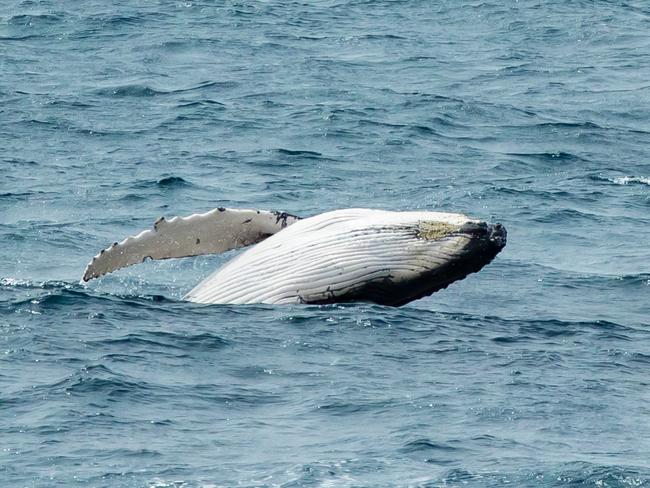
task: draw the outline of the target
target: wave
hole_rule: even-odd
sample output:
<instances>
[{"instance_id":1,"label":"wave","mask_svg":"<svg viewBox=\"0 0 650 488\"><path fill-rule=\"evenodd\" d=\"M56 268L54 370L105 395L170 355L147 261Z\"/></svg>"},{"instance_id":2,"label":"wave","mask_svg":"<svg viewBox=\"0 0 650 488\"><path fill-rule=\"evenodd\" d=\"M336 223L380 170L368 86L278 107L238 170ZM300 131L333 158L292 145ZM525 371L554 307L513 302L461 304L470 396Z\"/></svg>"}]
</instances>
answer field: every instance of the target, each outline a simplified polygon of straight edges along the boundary
<instances>
[{"instance_id":1,"label":"wave","mask_svg":"<svg viewBox=\"0 0 650 488\"><path fill-rule=\"evenodd\" d=\"M566 209L553 210L544 214L540 215L531 220L536 222L553 224L590 221L599 224L604 222L607 218L606 216L581 211L573 209L565 208Z\"/></svg>"},{"instance_id":2,"label":"wave","mask_svg":"<svg viewBox=\"0 0 650 488\"><path fill-rule=\"evenodd\" d=\"M6 22L11 25L20 26L49 26L64 21L66 17L62 14L52 13L46 14L20 14L11 16Z\"/></svg>"},{"instance_id":3,"label":"wave","mask_svg":"<svg viewBox=\"0 0 650 488\"><path fill-rule=\"evenodd\" d=\"M170 89L164 89L154 88L148 85L138 84L130 84L103 88L93 91L97 95L121 98L126 97L151 97L163 95L169 95L204 90L210 88L232 88L238 86L238 83L229 81L225 82L209 81L204 81L188 88Z\"/></svg>"},{"instance_id":4,"label":"wave","mask_svg":"<svg viewBox=\"0 0 650 488\"><path fill-rule=\"evenodd\" d=\"M587 177L593 181L609 183L615 185L621 186L632 185L636 184L650 186L650 177L642 176L618 175L620 176L609 176L602 173L596 174L591 174ZM615 168L611 168L612 171L619 171Z\"/></svg>"},{"instance_id":5,"label":"wave","mask_svg":"<svg viewBox=\"0 0 650 488\"><path fill-rule=\"evenodd\" d=\"M556 152L545 152L529 153L509 152L505 153L506 155L543 162L551 162L555 163L560 162L588 162L580 156L574 154L562 151L558 151Z\"/></svg>"},{"instance_id":6,"label":"wave","mask_svg":"<svg viewBox=\"0 0 650 488\"><path fill-rule=\"evenodd\" d=\"M173 176L169 176L158 180L156 184L160 187L169 188L175 188L191 186L191 183L181 177Z\"/></svg>"},{"instance_id":7,"label":"wave","mask_svg":"<svg viewBox=\"0 0 650 488\"><path fill-rule=\"evenodd\" d=\"M37 166L40 164L36 161L28 159L14 158L8 158L6 157L1 160L4 165L4 163L8 164L19 165Z\"/></svg>"},{"instance_id":8,"label":"wave","mask_svg":"<svg viewBox=\"0 0 650 488\"><path fill-rule=\"evenodd\" d=\"M28 190L29 191L16 192L12 192L0 193L0 199L4 199L18 201L26 201L35 195L53 194L53 192L36 191Z\"/></svg>"},{"instance_id":9,"label":"wave","mask_svg":"<svg viewBox=\"0 0 650 488\"><path fill-rule=\"evenodd\" d=\"M554 466L541 466L533 471L508 472L504 471L489 471L473 472L459 467L448 471L439 479L433 479L420 486L434 486L461 485L469 488L480 487L497 487L507 485L522 487L540 487L565 486L573 488L598 486L615 488L650 487L650 472L645 468L615 465L601 465L578 461Z\"/></svg>"},{"instance_id":10,"label":"wave","mask_svg":"<svg viewBox=\"0 0 650 488\"><path fill-rule=\"evenodd\" d=\"M148 307L155 303L159 304L164 303L169 305L188 304L161 295L131 294L115 294L95 292L86 286L77 282L61 281L40 281L28 280L12 277L2 277L0 281L0 289L4 288L7 292L21 292L18 297L14 296L4 300L5 305L15 309L24 306L54 307L76 305L92 301L122 302L131 306L141 306Z\"/></svg>"},{"instance_id":11,"label":"wave","mask_svg":"<svg viewBox=\"0 0 650 488\"><path fill-rule=\"evenodd\" d=\"M616 177L609 180L618 185L626 185L636 183L646 185L650 185L650 177L642 177L626 176L621 177Z\"/></svg>"},{"instance_id":12,"label":"wave","mask_svg":"<svg viewBox=\"0 0 650 488\"><path fill-rule=\"evenodd\" d=\"M121 350L128 350L131 346L146 347L154 347L169 348L184 351L202 350L203 351L213 351L224 347L230 344L228 340L211 333L184 334L156 330L137 333L131 333L121 337L117 338L89 341L99 346L119 346Z\"/></svg>"},{"instance_id":13,"label":"wave","mask_svg":"<svg viewBox=\"0 0 650 488\"><path fill-rule=\"evenodd\" d=\"M205 99L201 100L196 100L190 101L188 100L182 101L176 106L179 108L202 107L208 107L220 109L225 109L226 105L220 102L210 99Z\"/></svg>"},{"instance_id":14,"label":"wave","mask_svg":"<svg viewBox=\"0 0 650 488\"><path fill-rule=\"evenodd\" d=\"M95 91L95 94L103 96L122 97L152 97L158 95L166 94L167 92L163 90L158 90L146 85L134 84L129 85L124 85L115 87L103 88Z\"/></svg>"},{"instance_id":15,"label":"wave","mask_svg":"<svg viewBox=\"0 0 650 488\"><path fill-rule=\"evenodd\" d=\"M36 34L32 34L34 35L11 36L0 36L0 41L22 41L34 39L42 39L43 36Z\"/></svg>"},{"instance_id":16,"label":"wave","mask_svg":"<svg viewBox=\"0 0 650 488\"><path fill-rule=\"evenodd\" d=\"M409 441L400 449L401 452L410 453L426 451L424 452L441 451L448 452L461 450L461 448L453 446L449 443L444 443L436 442L425 438Z\"/></svg>"},{"instance_id":17,"label":"wave","mask_svg":"<svg viewBox=\"0 0 650 488\"><path fill-rule=\"evenodd\" d=\"M591 129L604 129L604 127L592 122L587 121L583 122L561 122L557 121L555 122L544 122L535 124L529 127L538 128L562 128Z\"/></svg>"},{"instance_id":18,"label":"wave","mask_svg":"<svg viewBox=\"0 0 650 488\"><path fill-rule=\"evenodd\" d=\"M292 150L281 148L275 149L278 154L290 156L298 156L310 159L319 158L323 155L320 153L315 151L303 150Z\"/></svg>"},{"instance_id":19,"label":"wave","mask_svg":"<svg viewBox=\"0 0 650 488\"><path fill-rule=\"evenodd\" d=\"M170 176L166 176L157 180L142 180L136 181L131 184L131 188L141 189L154 188L156 187L162 189L177 189L191 187L194 185L182 177L172 175Z\"/></svg>"}]
</instances>

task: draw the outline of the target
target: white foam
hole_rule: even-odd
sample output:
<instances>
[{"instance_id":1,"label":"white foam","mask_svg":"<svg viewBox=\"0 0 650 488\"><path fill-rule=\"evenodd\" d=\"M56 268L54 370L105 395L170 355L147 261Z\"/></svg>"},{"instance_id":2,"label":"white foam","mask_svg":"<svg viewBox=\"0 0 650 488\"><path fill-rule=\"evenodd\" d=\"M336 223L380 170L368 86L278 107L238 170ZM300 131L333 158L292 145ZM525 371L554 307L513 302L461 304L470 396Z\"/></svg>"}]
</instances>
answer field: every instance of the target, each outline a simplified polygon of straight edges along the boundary
<instances>
[{"instance_id":1,"label":"white foam","mask_svg":"<svg viewBox=\"0 0 650 488\"><path fill-rule=\"evenodd\" d=\"M616 177L609 180L616 184L622 185L626 185L632 183L638 183L648 185L650 185L650 178L648 177L622 176L624 177Z\"/></svg>"}]
</instances>

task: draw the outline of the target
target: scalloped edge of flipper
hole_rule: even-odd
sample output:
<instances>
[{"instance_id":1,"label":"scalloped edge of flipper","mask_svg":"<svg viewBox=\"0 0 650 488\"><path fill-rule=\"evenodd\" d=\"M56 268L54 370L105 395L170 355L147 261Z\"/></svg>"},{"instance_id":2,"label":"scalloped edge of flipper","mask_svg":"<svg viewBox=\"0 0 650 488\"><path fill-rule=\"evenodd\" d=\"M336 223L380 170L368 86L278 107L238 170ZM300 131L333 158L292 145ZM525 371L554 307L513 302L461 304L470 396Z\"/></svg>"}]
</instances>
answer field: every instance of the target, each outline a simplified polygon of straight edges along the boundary
<instances>
[{"instance_id":1,"label":"scalloped edge of flipper","mask_svg":"<svg viewBox=\"0 0 650 488\"><path fill-rule=\"evenodd\" d=\"M177 216L167 220L162 216L154 222L152 229L145 230L136 235L128 237L100 251L86 266L81 281L83 283L125 267L140 263L150 259L155 260L177 258L220 253L257 243L274 234L297 221L301 218L284 212L244 209L231 209L219 207L204 213L198 213L185 217Z\"/></svg>"}]
</instances>

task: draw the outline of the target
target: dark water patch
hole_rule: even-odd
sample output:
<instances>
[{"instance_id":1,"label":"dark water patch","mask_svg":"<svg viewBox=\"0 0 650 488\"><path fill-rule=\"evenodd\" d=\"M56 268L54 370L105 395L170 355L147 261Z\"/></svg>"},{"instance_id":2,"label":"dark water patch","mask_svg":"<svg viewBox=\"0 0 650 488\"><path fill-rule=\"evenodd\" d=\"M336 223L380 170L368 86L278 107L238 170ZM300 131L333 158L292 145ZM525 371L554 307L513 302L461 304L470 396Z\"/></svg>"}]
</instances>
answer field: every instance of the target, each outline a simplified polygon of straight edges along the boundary
<instances>
[{"instance_id":1,"label":"dark water patch","mask_svg":"<svg viewBox=\"0 0 650 488\"><path fill-rule=\"evenodd\" d=\"M317 411L336 417L343 416L353 416L365 412L378 412L387 408L390 402L386 401L374 401L370 400L365 402L356 402L339 400L320 404L316 407Z\"/></svg>"},{"instance_id":2,"label":"dark water patch","mask_svg":"<svg viewBox=\"0 0 650 488\"><path fill-rule=\"evenodd\" d=\"M370 108L361 109L353 108L337 108L330 111L329 114L329 120L344 119L342 120L357 118L361 117L366 118L368 117L370 112L374 112L374 110ZM320 107L316 113L320 113L322 109ZM304 113L304 111L297 113Z\"/></svg>"},{"instance_id":3,"label":"dark water patch","mask_svg":"<svg viewBox=\"0 0 650 488\"><path fill-rule=\"evenodd\" d=\"M95 23L99 23L105 26L117 28L124 26L138 26L148 21L152 17L162 18L166 16L162 11L154 15L150 13L143 15L104 15L104 14L88 16L85 20L86 22Z\"/></svg>"},{"instance_id":4,"label":"dark water patch","mask_svg":"<svg viewBox=\"0 0 650 488\"><path fill-rule=\"evenodd\" d=\"M181 176L166 176L157 180L141 180L133 182L130 186L135 189L139 189L143 190L155 188L163 190L170 190L188 188L195 186Z\"/></svg>"},{"instance_id":5,"label":"dark water patch","mask_svg":"<svg viewBox=\"0 0 650 488\"><path fill-rule=\"evenodd\" d=\"M301 35L282 33L271 33L266 36L270 38L281 39L291 41L324 41L332 38L327 36L311 35L307 34Z\"/></svg>"},{"instance_id":6,"label":"dark water patch","mask_svg":"<svg viewBox=\"0 0 650 488\"><path fill-rule=\"evenodd\" d=\"M611 488L619 488L646 487L650 486L650 480L647 470L633 467L614 465L600 465L583 462L575 462L529 470L510 471L504 470L488 470L481 472L473 472L460 468L451 469L439 478L435 478L418 485L426 488L438 486L466 486L470 488L495 488L506 485L522 487L558 486L574 488L584 488L592 486L601 486Z\"/></svg>"},{"instance_id":7,"label":"dark water patch","mask_svg":"<svg viewBox=\"0 0 650 488\"><path fill-rule=\"evenodd\" d=\"M160 49L168 52L174 54L190 50L197 47L204 48L216 48L224 44L218 37L202 37L198 36L190 39L175 39L161 42L155 46L156 49Z\"/></svg>"},{"instance_id":8,"label":"dark water patch","mask_svg":"<svg viewBox=\"0 0 650 488\"><path fill-rule=\"evenodd\" d=\"M39 295L35 297L25 300L13 303L13 306L17 308L24 305L32 304L44 308L55 308L66 305L78 303L79 299L90 298L90 295L77 290L66 290L62 289L57 292L54 292L43 295Z\"/></svg>"},{"instance_id":9,"label":"dark water patch","mask_svg":"<svg viewBox=\"0 0 650 488\"><path fill-rule=\"evenodd\" d=\"M646 487L650 486L650 474L647 470L631 467L612 465L611 466L594 464L583 462L576 462L563 467L559 472L555 473L557 481L561 482L563 486L578 487L596 486L619 487Z\"/></svg>"},{"instance_id":10,"label":"dark water patch","mask_svg":"<svg viewBox=\"0 0 650 488\"><path fill-rule=\"evenodd\" d=\"M281 148L275 150L279 154L289 156L296 156L301 158L312 159L321 158L322 154L318 152L306 150L292 150Z\"/></svg>"},{"instance_id":11,"label":"dark water patch","mask_svg":"<svg viewBox=\"0 0 650 488\"><path fill-rule=\"evenodd\" d=\"M380 90L385 93L407 97L407 101L403 103L407 105L415 100L429 102L441 102L446 103L451 102L455 104L465 104L468 102L462 98L455 96L444 95L422 91L401 91L388 88L384 88ZM422 59L432 59L427 56Z\"/></svg>"},{"instance_id":12,"label":"dark water patch","mask_svg":"<svg viewBox=\"0 0 650 488\"><path fill-rule=\"evenodd\" d=\"M595 324L591 323L587 324L581 323L576 326L576 324L569 324L562 321L547 320L533 323L528 322L520 324L520 334L517 336L502 336L492 339L495 341L503 344L522 343L526 343L539 337L550 339L572 337L584 332L585 327L593 328Z\"/></svg>"},{"instance_id":13,"label":"dark water patch","mask_svg":"<svg viewBox=\"0 0 650 488\"><path fill-rule=\"evenodd\" d=\"M186 303L177 301L158 295L121 295L99 294L82 285L65 283L59 284L55 282L44 283L43 286L35 285L30 282L20 282L19 280L3 279L3 286L21 289L24 293L17 298L5 303L3 307L13 311L19 310L24 308L42 313L46 311L69 310L83 311L90 306L107 306L111 304L127 310L147 310L162 311L171 315L182 313L180 309L175 309L179 304L181 309L188 307Z\"/></svg>"},{"instance_id":14,"label":"dark water patch","mask_svg":"<svg viewBox=\"0 0 650 488\"><path fill-rule=\"evenodd\" d=\"M581 157L567 152L558 151L558 152L527 153L504 153L507 155L512 156L526 160L545 163L551 163L555 164L560 163L586 163L587 161Z\"/></svg>"},{"instance_id":15,"label":"dark water patch","mask_svg":"<svg viewBox=\"0 0 650 488\"><path fill-rule=\"evenodd\" d=\"M139 379L133 378L113 371L101 363L84 367L61 379L50 382L41 381L23 392L18 392L13 395L7 395L2 399L2 403L10 403L16 406L21 406L50 398L55 399L61 399L69 395L84 397L88 395L101 395L107 398L125 396L145 398L147 393L161 390L159 385L153 386ZM107 423L114 423L110 418Z\"/></svg>"},{"instance_id":16,"label":"dark water patch","mask_svg":"<svg viewBox=\"0 0 650 488\"><path fill-rule=\"evenodd\" d=\"M261 366L251 365L249 366L242 367L231 369L229 372L230 375L237 378L246 379L264 378L271 374L278 374L277 372L265 368Z\"/></svg>"},{"instance_id":17,"label":"dark water patch","mask_svg":"<svg viewBox=\"0 0 650 488\"><path fill-rule=\"evenodd\" d=\"M570 200L576 199L576 193L562 190L541 190L533 188L534 182L529 181L527 185L523 188L517 188L502 186L496 186L489 189L495 193L525 199L534 198L545 203ZM589 192L589 196L595 198L603 196L603 192Z\"/></svg>"},{"instance_id":18,"label":"dark water patch","mask_svg":"<svg viewBox=\"0 0 650 488\"><path fill-rule=\"evenodd\" d=\"M26 191L22 192L12 192L0 193L0 200L19 201L25 201L36 195L43 195L47 193L42 191Z\"/></svg>"},{"instance_id":19,"label":"dark water patch","mask_svg":"<svg viewBox=\"0 0 650 488\"><path fill-rule=\"evenodd\" d=\"M415 126L411 126L408 128L414 132L414 133L426 135L438 135L438 132L437 132L432 128L428 126L422 125L413 125Z\"/></svg>"},{"instance_id":20,"label":"dark water patch","mask_svg":"<svg viewBox=\"0 0 650 488\"><path fill-rule=\"evenodd\" d=\"M631 356L631 361L640 363L646 365L650 365L650 354L642 353L633 353Z\"/></svg>"},{"instance_id":21,"label":"dark water patch","mask_svg":"<svg viewBox=\"0 0 650 488\"><path fill-rule=\"evenodd\" d=\"M39 27L55 25L66 20L66 15L57 13L45 13L41 14L24 14L14 15L7 19L7 23L10 25L28 27Z\"/></svg>"},{"instance_id":22,"label":"dark water patch","mask_svg":"<svg viewBox=\"0 0 650 488\"><path fill-rule=\"evenodd\" d=\"M126 85L115 87L103 88L95 91L95 95L114 97L153 97L158 95L162 95L168 93L163 90L155 89L146 85L136 84L132 84L130 85Z\"/></svg>"},{"instance_id":23,"label":"dark water patch","mask_svg":"<svg viewBox=\"0 0 650 488\"><path fill-rule=\"evenodd\" d=\"M225 391L221 385L213 384L199 384L192 387L188 394L193 397L208 401L212 404L222 406L229 406L251 408L258 408L270 404L280 404L284 402L284 398L280 395L251 387L244 388L240 387L229 388Z\"/></svg>"},{"instance_id":24,"label":"dark water patch","mask_svg":"<svg viewBox=\"0 0 650 488\"><path fill-rule=\"evenodd\" d=\"M403 129L408 127L408 124L403 124L384 122L376 120L368 119L362 119L357 122L357 125L360 127L368 126L366 127L378 127L390 129Z\"/></svg>"},{"instance_id":25,"label":"dark water patch","mask_svg":"<svg viewBox=\"0 0 650 488\"><path fill-rule=\"evenodd\" d=\"M144 461L158 459L163 457L163 453L159 451L152 449L140 448L142 449L120 448L110 448L95 454L94 457L104 460L129 458L131 459ZM80 452L74 454L82 454Z\"/></svg>"},{"instance_id":26,"label":"dark water patch","mask_svg":"<svg viewBox=\"0 0 650 488\"><path fill-rule=\"evenodd\" d=\"M80 375L56 386L62 387L67 394L85 396L89 394L94 395L101 395L116 402L121 397L128 397L130 402L137 398L147 401L147 393L155 388L140 380L129 380L116 376L104 378L102 377ZM154 389L159 390L159 385Z\"/></svg>"},{"instance_id":27,"label":"dark water patch","mask_svg":"<svg viewBox=\"0 0 650 488\"><path fill-rule=\"evenodd\" d=\"M41 35L37 34L32 34L34 35L30 35L8 36L0 36L0 41L4 42L13 41L23 41L35 39L41 39L42 37Z\"/></svg>"},{"instance_id":28,"label":"dark water patch","mask_svg":"<svg viewBox=\"0 0 650 488\"><path fill-rule=\"evenodd\" d=\"M501 344L512 344L520 342L521 343L526 343L531 340L530 336L523 334L516 336L498 336L491 339L493 342ZM571 335L570 332L565 335Z\"/></svg>"},{"instance_id":29,"label":"dark water patch","mask_svg":"<svg viewBox=\"0 0 650 488\"><path fill-rule=\"evenodd\" d=\"M145 195L134 193L129 193L121 197L120 196L120 201L129 202L136 202L140 201L147 200L147 197Z\"/></svg>"},{"instance_id":30,"label":"dark water patch","mask_svg":"<svg viewBox=\"0 0 650 488\"><path fill-rule=\"evenodd\" d=\"M204 90L209 89L228 89L236 87L239 83L230 81L223 82L211 81L204 81L194 86L186 88L170 89L154 88L148 85L140 84L132 84L103 88L93 91L97 95L119 98L130 97L152 97L166 95L171 95Z\"/></svg>"},{"instance_id":31,"label":"dark water patch","mask_svg":"<svg viewBox=\"0 0 650 488\"><path fill-rule=\"evenodd\" d=\"M75 109L80 109L93 108L98 106L95 104L73 100L57 99L59 100L54 100L47 102L47 106L55 108L63 107L67 107Z\"/></svg>"},{"instance_id":32,"label":"dark water patch","mask_svg":"<svg viewBox=\"0 0 650 488\"><path fill-rule=\"evenodd\" d=\"M24 235L20 233L6 233L4 234L3 235L4 239L6 239L9 241L26 241L28 238Z\"/></svg>"},{"instance_id":33,"label":"dark water patch","mask_svg":"<svg viewBox=\"0 0 650 488\"><path fill-rule=\"evenodd\" d=\"M571 336L582 333L603 332L613 334L617 333L627 338L626 333L633 333L636 329L620 324L604 320L588 321L565 321L554 319L546 320L532 320L520 322L520 331L548 338L567 336Z\"/></svg>"},{"instance_id":34,"label":"dark water patch","mask_svg":"<svg viewBox=\"0 0 650 488\"><path fill-rule=\"evenodd\" d=\"M225 110L226 105L220 102L214 100L208 99L203 99L205 100L191 101L181 100L177 107L180 108L196 108L207 107L213 109L221 110Z\"/></svg>"},{"instance_id":35,"label":"dark water patch","mask_svg":"<svg viewBox=\"0 0 650 488\"><path fill-rule=\"evenodd\" d=\"M438 332L445 331L451 331L461 334L461 337L485 337L490 339L499 338L495 342L499 343L520 342L524 343L547 338L561 338L587 334L604 333L620 334L625 337L643 333L638 328L621 323L605 320L569 320L525 318L506 318L492 315L478 316L470 314L456 313L431 312L427 322L435 329L423 329L419 332L429 334L434 330ZM404 325L403 330L418 331L412 328L412 322L404 316L401 320ZM495 335L495 333L504 331L512 332L517 330L517 335ZM392 327L396 327L397 323L392 321Z\"/></svg>"},{"instance_id":36,"label":"dark water patch","mask_svg":"<svg viewBox=\"0 0 650 488\"><path fill-rule=\"evenodd\" d=\"M612 286L620 285L625 286L635 287L642 286L650 286L650 273L639 273L639 274L605 277L601 277L600 280L604 281ZM597 278L592 278L593 281Z\"/></svg>"},{"instance_id":37,"label":"dark water patch","mask_svg":"<svg viewBox=\"0 0 650 488\"><path fill-rule=\"evenodd\" d=\"M191 186L191 184L187 181L181 177L173 176L169 176L171 177L166 177L159 180L155 183L160 187L165 188L181 188Z\"/></svg>"},{"instance_id":38,"label":"dark water patch","mask_svg":"<svg viewBox=\"0 0 650 488\"><path fill-rule=\"evenodd\" d=\"M559 226L574 222L592 222L598 224L606 224L607 217L600 215L581 211L574 209L566 209L554 210L545 214L543 214L535 218L534 221L547 224L551 224Z\"/></svg>"},{"instance_id":39,"label":"dark water patch","mask_svg":"<svg viewBox=\"0 0 650 488\"><path fill-rule=\"evenodd\" d=\"M116 364L125 363L137 364L142 360L143 356L141 353L134 353L130 354L126 353L111 353L107 354L104 354L100 359L105 361L109 361Z\"/></svg>"},{"instance_id":40,"label":"dark water patch","mask_svg":"<svg viewBox=\"0 0 650 488\"><path fill-rule=\"evenodd\" d=\"M63 121L58 119L50 118L46 120L36 119L33 118L31 119L22 120L18 123L39 126L57 128L61 128Z\"/></svg>"},{"instance_id":41,"label":"dark water patch","mask_svg":"<svg viewBox=\"0 0 650 488\"><path fill-rule=\"evenodd\" d=\"M569 129L582 129L603 130L604 128L597 124L589 121L583 122L548 122L538 123L532 126L536 128L546 128Z\"/></svg>"},{"instance_id":42,"label":"dark water patch","mask_svg":"<svg viewBox=\"0 0 650 488\"><path fill-rule=\"evenodd\" d=\"M376 40L380 41L389 40L406 40L407 38L399 35L393 34L366 34L358 36L358 39L365 40Z\"/></svg>"},{"instance_id":43,"label":"dark water patch","mask_svg":"<svg viewBox=\"0 0 650 488\"><path fill-rule=\"evenodd\" d=\"M406 453L423 452L434 452L438 451L443 452L452 452L462 450L458 447L456 447L450 443L443 443L435 442L429 439L423 438L408 442L400 448L400 451Z\"/></svg>"},{"instance_id":44,"label":"dark water patch","mask_svg":"<svg viewBox=\"0 0 650 488\"><path fill-rule=\"evenodd\" d=\"M230 89L238 87L239 83L235 81L203 81L191 87L178 89L169 91L169 93L181 93L188 92L201 91L212 88L221 90L226 89Z\"/></svg>"},{"instance_id":45,"label":"dark water patch","mask_svg":"<svg viewBox=\"0 0 650 488\"><path fill-rule=\"evenodd\" d=\"M38 166L39 164L37 161L33 160L17 158L8 158L4 157L6 158L2 158L2 164L8 164L20 166Z\"/></svg>"},{"instance_id":46,"label":"dark water patch","mask_svg":"<svg viewBox=\"0 0 650 488\"><path fill-rule=\"evenodd\" d=\"M248 92L240 95L234 98L239 101L246 102L255 102L262 103L265 107L267 103L268 104L278 103L276 100L275 102L272 100L284 97L286 93L282 91L277 91L262 91Z\"/></svg>"},{"instance_id":47,"label":"dark water patch","mask_svg":"<svg viewBox=\"0 0 650 488\"><path fill-rule=\"evenodd\" d=\"M446 115L436 116L428 119L437 126L445 128L452 128L463 129L464 132L467 128L464 123L460 123L455 120L454 116L448 114L444 114Z\"/></svg>"},{"instance_id":48,"label":"dark water patch","mask_svg":"<svg viewBox=\"0 0 650 488\"><path fill-rule=\"evenodd\" d=\"M228 341L214 334L210 333L190 334L192 333L177 333L161 331L148 331L136 334L132 333L122 337L109 339L103 339L94 343L99 347L103 345L110 346L118 346L126 350L135 347L150 346L169 348L186 351L196 350L205 351L212 351L220 349L228 345Z\"/></svg>"}]
</instances>

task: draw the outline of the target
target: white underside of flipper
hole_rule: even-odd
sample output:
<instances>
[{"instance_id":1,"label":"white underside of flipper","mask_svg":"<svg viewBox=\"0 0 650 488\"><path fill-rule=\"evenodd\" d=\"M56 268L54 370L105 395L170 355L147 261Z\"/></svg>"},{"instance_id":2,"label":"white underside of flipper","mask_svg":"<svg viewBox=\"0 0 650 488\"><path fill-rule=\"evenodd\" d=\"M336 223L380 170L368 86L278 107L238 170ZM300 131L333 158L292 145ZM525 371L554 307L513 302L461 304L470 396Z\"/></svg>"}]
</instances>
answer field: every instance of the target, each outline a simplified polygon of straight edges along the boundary
<instances>
[{"instance_id":1,"label":"white underside of flipper","mask_svg":"<svg viewBox=\"0 0 650 488\"><path fill-rule=\"evenodd\" d=\"M153 228L115 243L95 256L85 269L82 280L87 281L124 267L140 263L148 259L166 259L219 253L253 244L261 241L299 220L299 218L285 213L256 210L218 208L208 212L184 217L175 217L169 220L161 218L155 222Z\"/></svg>"},{"instance_id":2,"label":"white underside of flipper","mask_svg":"<svg viewBox=\"0 0 650 488\"><path fill-rule=\"evenodd\" d=\"M469 240L466 236L456 235L437 240L435 247L428 241L417 236L418 225L423 222L434 221L447 223L451 226L460 226L470 221L465 215L431 212L394 212L365 209L345 209L322 214L299 221L246 251L213 274L188 293L184 299L201 303L230 303L235 304L258 303L278 304L289 303L318 303L352 296L359 287L389 279L396 283L416 278L427 270L443 264L453 258Z\"/></svg>"}]
</instances>

